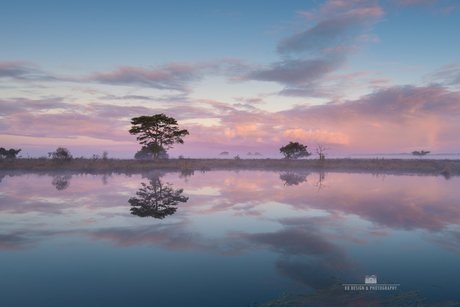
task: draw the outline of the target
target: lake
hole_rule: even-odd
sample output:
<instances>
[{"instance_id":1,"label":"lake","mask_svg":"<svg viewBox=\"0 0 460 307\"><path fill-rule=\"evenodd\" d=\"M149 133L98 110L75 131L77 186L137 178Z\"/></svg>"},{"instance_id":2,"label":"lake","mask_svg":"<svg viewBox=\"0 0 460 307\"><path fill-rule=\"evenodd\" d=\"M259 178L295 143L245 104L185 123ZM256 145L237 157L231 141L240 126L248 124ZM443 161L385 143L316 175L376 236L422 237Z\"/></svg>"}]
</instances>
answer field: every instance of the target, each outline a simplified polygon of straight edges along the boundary
<instances>
[{"instance_id":1,"label":"lake","mask_svg":"<svg viewBox=\"0 0 460 307\"><path fill-rule=\"evenodd\" d=\"M379 284L392 282L399 285L397 291L378 291L380 295L422 290L421 295L432 303L460 299L458 284L460 241L460 177L447 179L441 176L374 175L366 173L340 173L254 171L243 170L179 173L154 171L142 174L89 175L72 173L0 173L0 295L3 306L247 306L266 303L288 293L306 294L333 286L338 280L343 284L363 284L366 276L375 275Z\"/></svg>"}]
</instances>

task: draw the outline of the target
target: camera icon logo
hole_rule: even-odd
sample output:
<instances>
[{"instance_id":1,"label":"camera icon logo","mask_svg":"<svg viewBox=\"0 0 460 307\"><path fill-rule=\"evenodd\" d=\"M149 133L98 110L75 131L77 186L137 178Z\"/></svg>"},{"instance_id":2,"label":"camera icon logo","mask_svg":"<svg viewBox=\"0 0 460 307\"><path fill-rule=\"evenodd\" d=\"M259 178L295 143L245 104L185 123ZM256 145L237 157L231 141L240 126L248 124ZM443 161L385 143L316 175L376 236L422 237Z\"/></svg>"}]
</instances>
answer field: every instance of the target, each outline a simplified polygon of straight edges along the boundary
<instances>
[{"instance_id":1,"label":"camera icon logo","mask_svg":"<svg viewBox=\"0 0 460 307\"><path fill-rule=\"evenodd\" d=\"M365 283L368 284L376 284L377 282L377 277L375 275L371 275L369 276L365 276Z\"/></svg>"}]
</instances>

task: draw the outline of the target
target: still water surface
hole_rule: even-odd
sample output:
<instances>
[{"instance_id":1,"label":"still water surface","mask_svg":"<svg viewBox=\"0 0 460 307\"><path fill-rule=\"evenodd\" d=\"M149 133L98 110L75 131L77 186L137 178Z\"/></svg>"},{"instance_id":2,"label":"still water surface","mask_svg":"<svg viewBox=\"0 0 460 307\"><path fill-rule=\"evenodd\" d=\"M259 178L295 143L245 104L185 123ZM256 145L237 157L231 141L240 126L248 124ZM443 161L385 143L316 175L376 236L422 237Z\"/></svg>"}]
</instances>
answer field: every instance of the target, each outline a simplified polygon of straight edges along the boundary
<instances>
[{"instance_id":1,"label":"still water surface","mask_svg":"<svg viewBox=\"0 0 460 307\"><path fill-rule=\"evenodd\" d=\"M205 173L186 174L153 172L135 175L24 174L17 175L0 174L0 295L3 306L233 306L249 306L250 302L265 303L290 292L305 294L334 285L336 276L343 283L364 283L364 276L375 274L380 282L393 282L401 285L399 291L423 290L423 296L434 302L460 299L459 275L460 271L460 181L458 177L408 176L332 173L240 171L214 171Z\"/></svg>"}]
</instances>

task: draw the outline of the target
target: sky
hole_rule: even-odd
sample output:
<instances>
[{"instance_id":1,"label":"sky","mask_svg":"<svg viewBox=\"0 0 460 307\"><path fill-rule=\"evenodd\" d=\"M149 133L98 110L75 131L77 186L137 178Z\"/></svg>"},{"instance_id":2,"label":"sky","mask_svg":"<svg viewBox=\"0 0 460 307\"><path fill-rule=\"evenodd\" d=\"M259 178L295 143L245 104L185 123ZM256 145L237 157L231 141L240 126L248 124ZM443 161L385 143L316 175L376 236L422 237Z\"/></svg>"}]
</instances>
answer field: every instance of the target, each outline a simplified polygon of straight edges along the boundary
<instances>
[{"instance_id":1,"label":"sky","mask_svg":"<svg viewBox=\"0 0 460 307\"><path fill-rule=\"evenodd\" d=\"M60 147L67 147L74 156L89 156L108 151L109 157L132 158L141 146L134 135L129 134L131 117L163 113L178 120L179 128L190 131L183 145L177 144L168 153L173 157L218 157L223 150L233 155L260 152L266 157L281 157L279 149L290 141L303 143L311 153L318 145L327 146L329 154L396 153L426 150L436 153L460 153L460 38L460 0L420 0L280 1L268 0L238 1L18 1L3 2L0 16L0 147L21 149L22 156L39 157Z\"/></svg>"}]
</instances>

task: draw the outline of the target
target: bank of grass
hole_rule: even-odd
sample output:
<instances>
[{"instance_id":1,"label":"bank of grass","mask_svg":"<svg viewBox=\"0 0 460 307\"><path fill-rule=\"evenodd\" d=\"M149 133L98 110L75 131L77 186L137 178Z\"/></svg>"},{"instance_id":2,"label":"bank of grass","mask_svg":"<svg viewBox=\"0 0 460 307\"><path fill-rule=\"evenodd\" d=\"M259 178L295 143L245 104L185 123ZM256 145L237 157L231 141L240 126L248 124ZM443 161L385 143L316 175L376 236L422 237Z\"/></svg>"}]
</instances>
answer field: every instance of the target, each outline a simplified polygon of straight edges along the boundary
<instances>
[{"instance_id":1,"label":"bank of grass","mask_svg":"<svg viewBox=\"0 0 460 307\"><path fill-rule=\"evenodd\" d=\"M242 169L289 170L308 169L322 171L345 171L378 172L390 173L395 172L432 174L441 174L447 177L460 175L460 160L409 159L353 159L349 158L341 159L329 159L322 161L315 159L308 159L291 161L283 159L171 159L155 161L151 160L117 159L89 159L79 158L66 161L40 158L36 159L28 159L0 160L0 169L7 170L41 170L52 171L56 170L69 171L100 172L118 171L129 172L140 172L158 169L183 172L192 171L203 171L229 169Z\"/></svg>"}]
</instances>

